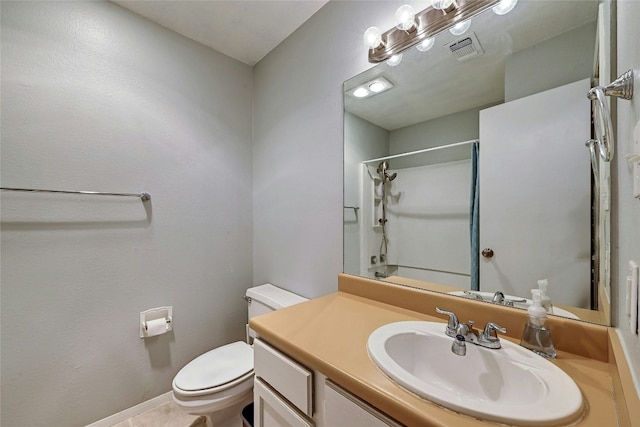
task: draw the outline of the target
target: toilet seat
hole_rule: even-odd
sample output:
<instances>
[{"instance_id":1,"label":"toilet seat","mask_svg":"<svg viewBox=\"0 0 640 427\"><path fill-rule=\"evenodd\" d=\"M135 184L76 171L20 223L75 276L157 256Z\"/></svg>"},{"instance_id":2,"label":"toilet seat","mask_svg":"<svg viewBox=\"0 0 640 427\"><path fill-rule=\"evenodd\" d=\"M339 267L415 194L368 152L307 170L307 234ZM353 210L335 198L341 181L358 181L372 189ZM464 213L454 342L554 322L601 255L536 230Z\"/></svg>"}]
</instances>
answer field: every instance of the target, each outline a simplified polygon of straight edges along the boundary
<instances>
[{"instance_id":1,"label":"toilet seat","mask_svg":"<svg viewBox=\"0 0 640 427\"><path fill-rule=\"evenodd\" d=\"M241 340L212 350L198 357L183 367L173 379L173 390L184 396L200 396L224 391L253 378L253 348Z\"/></svg>"}]
</instances>

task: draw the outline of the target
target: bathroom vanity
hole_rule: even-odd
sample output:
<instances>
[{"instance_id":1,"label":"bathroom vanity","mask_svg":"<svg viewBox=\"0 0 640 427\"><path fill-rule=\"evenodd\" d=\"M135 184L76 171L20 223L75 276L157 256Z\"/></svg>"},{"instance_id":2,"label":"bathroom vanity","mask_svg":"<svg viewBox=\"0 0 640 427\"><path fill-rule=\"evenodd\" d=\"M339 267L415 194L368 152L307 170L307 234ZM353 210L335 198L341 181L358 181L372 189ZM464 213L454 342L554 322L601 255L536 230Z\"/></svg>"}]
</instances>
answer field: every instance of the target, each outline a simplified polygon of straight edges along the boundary
<instances>
[{"instance_id":1,"label":"bathroom vanity","mask_svg":"<svg viewBox=\"0 0 640 427\"><path fill-rule=\"evenodd\" d=\"M249 326L259 334L255 347L255 378L254 398L256 426L423 426L479 426L491 423L455 412L412 394L389 379L367 355L367 341L372 332L381 326L392 322L424 320L444 322L446 317L436 314L435 306L455 311L462 320L474 319L479 326L491 320L507 328L507 334L500 339L518 342L526 321L527 313L417 289L395 287L378 281L346 275L339 275L339 292L252 319ZM584 409L571 424L582 426L633 426L633 420L640 419L640 405L615 330L611 328L560 318L552 318L548 321L558 352L558 358L552 362L567 373L579 387L584 399Z\"/></svg>"},{"instance_id":2,"label":"bathroom vanity","mask_svg":"<svg viewBox=\"0 0 640 427\"><path fill-rule=\"evenodd\" d=\"M256 339L254 343L256 377L254 381L254 414L255 426L290 426L295 427L330 426L355 426L359 425L372 427L401 426L390 418L328 379L318 371L312 371L260 339Z\"/></svg>"}]
</instances>

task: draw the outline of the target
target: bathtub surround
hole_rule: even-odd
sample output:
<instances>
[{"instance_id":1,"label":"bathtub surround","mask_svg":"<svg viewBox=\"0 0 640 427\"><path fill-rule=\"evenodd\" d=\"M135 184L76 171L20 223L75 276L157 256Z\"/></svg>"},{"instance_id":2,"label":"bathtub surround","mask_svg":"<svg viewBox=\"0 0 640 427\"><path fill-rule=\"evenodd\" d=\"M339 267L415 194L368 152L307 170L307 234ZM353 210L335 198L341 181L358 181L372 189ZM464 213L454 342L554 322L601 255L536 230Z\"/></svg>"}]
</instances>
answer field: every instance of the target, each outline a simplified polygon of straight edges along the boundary
<instances>
[{"instance_id":1,"label":"bathtub surround","mask_svg":"<svg viewBox=\"0 0 640 427\"><path fill-rule=\"evenodd\" d=\"M252 281L251 95L252 68L159 26L109 2L1 2L2 69L2 186L71 190L149 192L152 196L147 209L135 198L9 193L2 193L2 426L83 426L170 391L172 378L188 361L210 349L245 337L246 305L241 296ZM140 312L150 307L173 305L174 331L155 337L139 339Z\"/></svg>"}]
</instances>

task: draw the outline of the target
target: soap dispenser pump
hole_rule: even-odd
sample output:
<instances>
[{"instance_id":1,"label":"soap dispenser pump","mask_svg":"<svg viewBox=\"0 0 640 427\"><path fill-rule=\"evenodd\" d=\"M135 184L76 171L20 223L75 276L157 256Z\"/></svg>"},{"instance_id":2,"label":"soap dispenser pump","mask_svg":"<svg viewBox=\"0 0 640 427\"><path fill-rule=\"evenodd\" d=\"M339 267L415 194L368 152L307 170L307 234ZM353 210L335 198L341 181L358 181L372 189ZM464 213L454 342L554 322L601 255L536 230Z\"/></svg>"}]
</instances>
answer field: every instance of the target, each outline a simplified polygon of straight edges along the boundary
<instances>
[{"instance_id":1,"label":"soap dispenser pump","mask_svg":"<svg viewBox=\"0 0 640 427\"><path fill-rule=\"evenodd\" d=\"M533 304L528 308L529 320L524 329L520 345L542 356L548 358L556 358L556 351L551 336L551 331L544 326L547 316L546 310L541 306L541 292L537 289L531 289Z\"/></svg>"},{"instance_id":2,"label":"soap dispenser pump","mask_svg":"<svg viewBox=\"0 0 640 427\"><path fill-rule=\"evenodd\" d=\"M548 294L548 288L549 284L548 279L542 279L538 281L538 288L540 292L541 296L541 305L545 310L549 314L553 314L553 307L550 296Z\"/></svg>"}]
</instances>

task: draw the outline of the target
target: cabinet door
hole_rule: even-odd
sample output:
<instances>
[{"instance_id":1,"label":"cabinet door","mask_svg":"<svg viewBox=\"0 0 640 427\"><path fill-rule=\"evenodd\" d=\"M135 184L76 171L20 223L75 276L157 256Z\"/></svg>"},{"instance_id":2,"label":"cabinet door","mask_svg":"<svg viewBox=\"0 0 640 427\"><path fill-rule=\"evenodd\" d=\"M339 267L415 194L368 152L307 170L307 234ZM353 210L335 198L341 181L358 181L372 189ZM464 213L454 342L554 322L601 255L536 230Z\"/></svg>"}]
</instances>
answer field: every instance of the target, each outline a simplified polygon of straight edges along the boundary
<instances>
[{"instance_id":1,"label":"cabinet door","mask_svg":"<svg viewBox=\"0 0 640 427\"><path fill-rule=\"evenodd\" d=\"M305 418L294 408L282 398L280 397L259 379L254 379L254 427L313 427L313 424Z\"/></svg>"},{"instance_id":2,"label":"cabinet door","mask_svg":"<svg viewBox=\"0 0 640 427\"><path fill-rule=\"evenodd\" d=\"M382 413L338 386L329 381L325 382L325 399L324 426L329 427L400 427L400 425Z\"/></svg>"}]
</instances>

